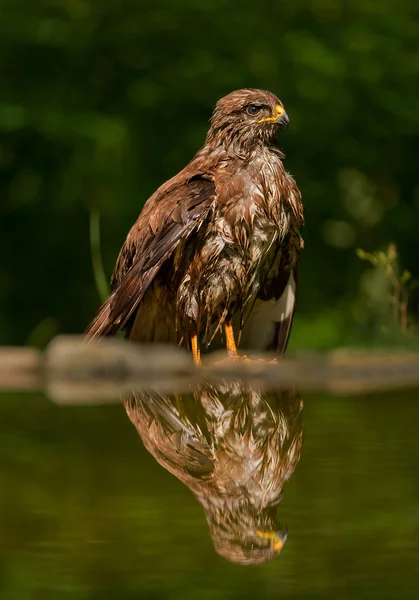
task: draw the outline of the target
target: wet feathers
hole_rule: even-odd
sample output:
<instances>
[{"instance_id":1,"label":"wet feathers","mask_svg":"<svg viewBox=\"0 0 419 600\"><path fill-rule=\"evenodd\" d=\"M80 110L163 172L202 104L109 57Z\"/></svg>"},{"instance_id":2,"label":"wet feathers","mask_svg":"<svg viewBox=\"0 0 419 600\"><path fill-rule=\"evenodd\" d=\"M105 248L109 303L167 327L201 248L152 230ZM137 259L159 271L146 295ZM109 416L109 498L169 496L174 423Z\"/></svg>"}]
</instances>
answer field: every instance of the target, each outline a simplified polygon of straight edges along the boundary
<instances>
[{"instance_id":1,"label":"wet feathers","mask_svg":"<svg viewBox=\"0 0 419 600\"><path fill-rule=\"evenodd\" d=\"M292 176L285 171L276 139L283 118L276 121L269 117L283 105L273 93L261 90L246 89L233 92L217 103L205 144L183 170L160 187L148 200L127 237L118 257L111 282L111 293L94 318L86 334L89 339L125 330L131 339L147 342L165 342L190 344L192 336L197 335L207 345L221 333L223 323L234 320L241 332L241 347L283 352L287 343L295 305L297 261L303 244L300 231L303 224L303 211L300 192Z\"/></svg>"}]
</instances>

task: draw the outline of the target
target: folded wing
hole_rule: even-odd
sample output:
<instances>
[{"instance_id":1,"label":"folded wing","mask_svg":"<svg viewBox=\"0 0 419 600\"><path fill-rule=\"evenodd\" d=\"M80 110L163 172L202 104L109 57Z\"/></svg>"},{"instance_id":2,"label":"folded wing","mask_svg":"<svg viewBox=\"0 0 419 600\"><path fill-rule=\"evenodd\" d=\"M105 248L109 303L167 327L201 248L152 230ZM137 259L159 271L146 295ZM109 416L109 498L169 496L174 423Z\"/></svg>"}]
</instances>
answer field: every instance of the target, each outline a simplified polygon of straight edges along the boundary
<instances>
[{"instance_id":1,"label":"folded wing","mask_svg":"<svg viewBox=\"0 0 419 600\"><path fill-rule=\"evenodd\" d=\"M106 335L114 335L125 328L129 320L135 312L144 295L165 261L171 256L180 241L190 236L200 228L208 215L215 197L215 187L211 176L196 175L179 184L161 188L149 199L135 224L129 233L126 241L120 252L111 281L112 292L95 316L86 333L87 340Z\"/></svg>"}]
</instances>

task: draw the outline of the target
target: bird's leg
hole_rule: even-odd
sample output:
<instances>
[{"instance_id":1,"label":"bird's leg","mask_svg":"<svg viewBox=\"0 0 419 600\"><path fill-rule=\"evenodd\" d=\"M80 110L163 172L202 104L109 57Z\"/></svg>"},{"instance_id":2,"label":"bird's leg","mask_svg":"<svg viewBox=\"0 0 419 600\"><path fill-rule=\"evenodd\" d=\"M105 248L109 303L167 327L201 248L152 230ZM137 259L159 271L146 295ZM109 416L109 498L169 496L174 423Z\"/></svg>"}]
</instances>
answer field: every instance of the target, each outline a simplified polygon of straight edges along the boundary
<instances>
[{"instance_id":1,"label":"bird's leg","mask_svg":"<svg viewBox=\"0 0 419 600\"><path fill-rule=\"evenodd\" d=\"M193 358L196 365L199 366L201 363L200 351L198 338L197 334L192 337L191 343Z\"/></svg>"},{"instance_id":2,"label":"bird's leg","mask_svg":"<svg viewBox=\"0 0 419 600\"><path fill-rule=\"evenodd\" d=\"M225 326L226 345L228 353L231 357L237 357L238 353L237 352L237 348L235 340L233 327L231 321L226 321Z\"/></svg>"},{"instance_id":3,"label":"bird's leg","mask_svg":"<svg viewBox=\"0 0 419 600\"><path fill-rule=\"evenodd\" d=\"M235 359L239 359L247 363L249 360L246 355L239 356L237 349L236 343L235 341L234 332L231 320L225 322L225 326L226 346L228 353L230 357Z\"/></svg>"}]
</instances>

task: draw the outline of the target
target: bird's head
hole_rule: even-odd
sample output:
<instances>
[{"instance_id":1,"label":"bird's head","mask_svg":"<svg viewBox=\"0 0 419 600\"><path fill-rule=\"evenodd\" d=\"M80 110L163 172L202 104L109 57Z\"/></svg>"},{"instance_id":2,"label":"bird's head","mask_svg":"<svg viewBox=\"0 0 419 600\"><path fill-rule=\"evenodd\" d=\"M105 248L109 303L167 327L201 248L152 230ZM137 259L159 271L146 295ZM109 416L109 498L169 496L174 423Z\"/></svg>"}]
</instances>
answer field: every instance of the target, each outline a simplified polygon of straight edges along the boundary
<instances>
[{"instance_id":1,"label":"bird's head","mask_svg":"<svg viewBox=\"0 0 419 600\"><path fill-rule=\"evenodd\" d=\"M288 127L289 119L282 103L272 92L263 90L249 88L234 91L220 99L217 103L211 119L211 127L208 134L210 139L222 136L226 141L241 142L250 145L257 143L271 143L279 129Z\"/></svg>"},{"instance_id":2,"label":"bird's head","mask_svg":"<svg viewBox=\"0 0 419 600\"><path fill-rule=\"evenodd\" d=\"M237 564L260 564L270 560L280 553L286 541L288 533L287 528L279 524L276 513L276 507L255 508L249 501L242 501L233 508L227 504L217 510L211 507L206 513L216 551L225 558Z\"/></svg>"}]
</instances>

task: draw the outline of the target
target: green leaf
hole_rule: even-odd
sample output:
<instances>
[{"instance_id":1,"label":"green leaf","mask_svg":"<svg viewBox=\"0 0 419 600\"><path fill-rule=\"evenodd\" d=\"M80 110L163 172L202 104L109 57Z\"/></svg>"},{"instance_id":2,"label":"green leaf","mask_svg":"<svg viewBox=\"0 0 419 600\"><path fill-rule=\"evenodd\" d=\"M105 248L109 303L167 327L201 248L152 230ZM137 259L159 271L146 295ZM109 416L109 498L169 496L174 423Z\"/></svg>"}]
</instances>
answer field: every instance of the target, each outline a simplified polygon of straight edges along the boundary
<instances>
[{"instance_id":1,"label":"green leaf","mask_svg":"<svg viewBox=\"0 0 419 600\"><path fill-rule=\"evenodd\" d=\"M404 270L400 278L400 282L402 286L403 285L410 280L411 280L412 276L410 272L408 270Z\"/></svg>"},{"instance_id":2,"label":"green leaf","mask_svg":"<svg viewBox=\"0 0 419 600\"><path fill-rule=\"evenodd\" d=\"M356 251L357 256L362 260L363 260L370 262L374 267L377 263L376 257L372 254L367 252L360 248L359 247Z\"/></svg>"},{"instance_id":3,"label":"green leaf","mask_svg":"<svg viewBox=\"0 0 419 600\"><path fill-rule=\"evenodd\" d=\"M100 232L100 214L96 211L92 210L90 213L90 236L91 256L95 280L99 296L103 303L109 295L109 288L103 265L101 249Z\"/></svg>"}]
</instances>

